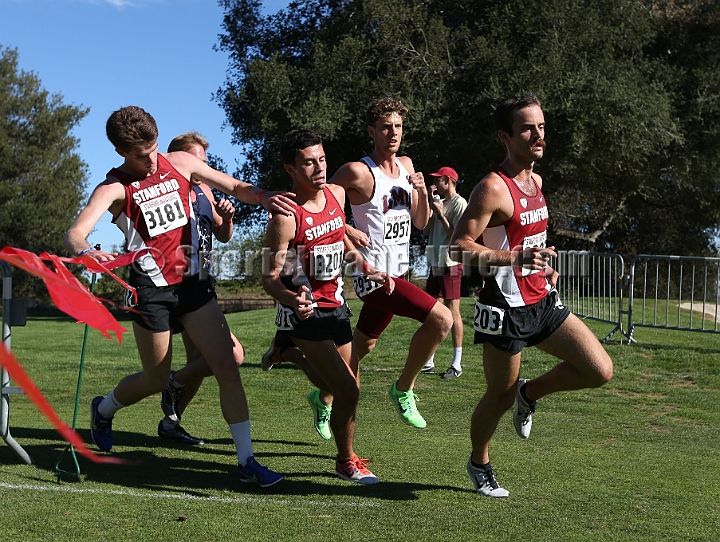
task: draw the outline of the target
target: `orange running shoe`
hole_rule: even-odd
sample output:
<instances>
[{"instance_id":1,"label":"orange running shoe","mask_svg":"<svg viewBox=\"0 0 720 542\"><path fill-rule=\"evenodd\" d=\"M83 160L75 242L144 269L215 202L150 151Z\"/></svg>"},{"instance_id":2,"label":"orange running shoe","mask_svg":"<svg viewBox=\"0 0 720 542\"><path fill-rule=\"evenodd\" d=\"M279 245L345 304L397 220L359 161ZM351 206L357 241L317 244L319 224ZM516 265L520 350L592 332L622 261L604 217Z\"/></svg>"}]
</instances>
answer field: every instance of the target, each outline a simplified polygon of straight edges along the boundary
<instances>
[{"instance_id":1,"label":"orange running shoe","mask_svg":"<svg viewBox=\"0 0 720 542\"><path fill-rule=\"evenodd\" d=\"M367 485L378 483L378 478L370 471L365 467L370 460L360 460L356 454L347 461L343 462L336 458L336 473L340 478L344 480Z\"/></svg>"}]
</instances>

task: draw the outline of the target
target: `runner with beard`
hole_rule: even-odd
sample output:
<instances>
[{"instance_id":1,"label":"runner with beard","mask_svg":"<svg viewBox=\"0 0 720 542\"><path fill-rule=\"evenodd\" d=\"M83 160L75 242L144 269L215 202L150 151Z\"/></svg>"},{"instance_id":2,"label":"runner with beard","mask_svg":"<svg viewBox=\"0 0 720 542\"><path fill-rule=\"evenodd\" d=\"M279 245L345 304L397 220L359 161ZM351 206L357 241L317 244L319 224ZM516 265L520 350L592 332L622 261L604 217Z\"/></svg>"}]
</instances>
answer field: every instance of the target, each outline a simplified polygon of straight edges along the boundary
<instances>
[{"instance_id":1,"label":"runner with beard","mask_svg":"<svg viewBox=\"0 0 720 542\"><path fill-rule=\"evenodd\" d=\"M536 401L552 393L602 386L612 378L613 370L612 361L598 340L585 324L564 307L555 288L557 273L548 266L549 257L557 256L553 247L546 247L548 214L547 203L542 192L543 180L533 169L535 161L543 157L545 146L545 122L539 99L530 92L506 100L496 107L493 118L498 137L506 148L507 154L503 162L480 181L471 194L467 209L456 226L451 242L462 250L464 261L479 265L485 281L476 303L474 319L475 344L483 344L483 364L487 387L471 418L472 453L466 467L477 493L491 497L506 497L510 494L496 481L489 457L489 445L501 416L516 403L512 421L520 438L529 438ZM544 374L529 380L519 378L522 349L527 346L534 346L560 359L560 363Z\"/></svg>"}]
</instances>

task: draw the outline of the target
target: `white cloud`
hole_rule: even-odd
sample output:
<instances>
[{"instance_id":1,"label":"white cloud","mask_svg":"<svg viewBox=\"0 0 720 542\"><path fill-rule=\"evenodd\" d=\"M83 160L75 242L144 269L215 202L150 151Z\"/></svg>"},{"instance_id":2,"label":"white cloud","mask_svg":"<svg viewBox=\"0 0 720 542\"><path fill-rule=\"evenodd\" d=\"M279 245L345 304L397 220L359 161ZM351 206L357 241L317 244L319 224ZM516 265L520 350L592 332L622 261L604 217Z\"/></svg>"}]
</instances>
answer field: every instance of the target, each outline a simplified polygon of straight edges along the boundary
<instances>
[{"instance_id":1,"label":"white cloud","mask_svg":"<svg viewBox=\"0 0 720 542\"><path fill-rule=\"evenodd\" d=\"M133 1L129 0L106 0L106 3L116 7L121 8L128 6L132 6L131 7L136 5Z\"/></svg>"},{"instance_id":2,"label":"white cloud","mask_svg":"<svg viewBox=\"0 0 720 542\"><path fill-rule=\"evenodd\" d=\"M80 2L98 5L99 4L105 4L121 9L128 7L140 7L148 5L165 3L165 0L79 0Z\"/></svg>"}]
</instances>

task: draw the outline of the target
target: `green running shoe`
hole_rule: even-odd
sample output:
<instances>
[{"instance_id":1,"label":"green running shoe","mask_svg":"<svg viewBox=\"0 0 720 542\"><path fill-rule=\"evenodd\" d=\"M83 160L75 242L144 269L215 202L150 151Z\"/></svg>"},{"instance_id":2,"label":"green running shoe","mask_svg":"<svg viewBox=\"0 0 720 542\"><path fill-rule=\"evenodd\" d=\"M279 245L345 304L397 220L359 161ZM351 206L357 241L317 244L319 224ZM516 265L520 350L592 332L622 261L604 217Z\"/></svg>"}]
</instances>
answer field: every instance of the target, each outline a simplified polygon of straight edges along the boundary
<instances>
[{"instance_id":1,"label":"green running shoe","mask_svg":"<svg viewBox=\"0 0 720 542\"><path fill-rule=\"evenodd\" d=\"M417 397L412 389L405 392L396 389L396 382L393 382L389 390L389 396L402 420L406 423L417 428L425 428L427 423L417 410L415 401Z\"/></svg>"},{"instance_id":2,"label":"green running shoe","mask_svg":"<svg viewBox=\"0 0 720 542\"><path fill-rule=\"evenodd\" d=\"M329 422L332 410L332 406L326 406L319 400L320 390L316 389L311 392L307 395L307 399L314 413L314 426L319 435L326 440L330 440L332 437Z\"/></svg>"}]
</instances>

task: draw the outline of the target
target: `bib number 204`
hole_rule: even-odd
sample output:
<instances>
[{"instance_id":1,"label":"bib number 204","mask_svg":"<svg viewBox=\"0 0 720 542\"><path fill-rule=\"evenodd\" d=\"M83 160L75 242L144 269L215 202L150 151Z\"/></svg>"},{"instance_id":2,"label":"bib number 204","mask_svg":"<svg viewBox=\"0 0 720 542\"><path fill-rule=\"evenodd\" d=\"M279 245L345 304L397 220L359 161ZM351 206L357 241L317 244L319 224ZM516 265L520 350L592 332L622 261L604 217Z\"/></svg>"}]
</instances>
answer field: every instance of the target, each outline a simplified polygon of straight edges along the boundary
<instances>
[{"instance_id":1,"label":"bib number 204","mask_svg":"<svg viewBox=\"0 0 720 542\"><path fill-rule=\"evenodd\" d=\"M496 307L484 305L478 301L475 305L474 322L474 329L479 332L492 335L500 335L502 332L502 325L505 313L504 310Z\"/></svg>"}]
</instances>

